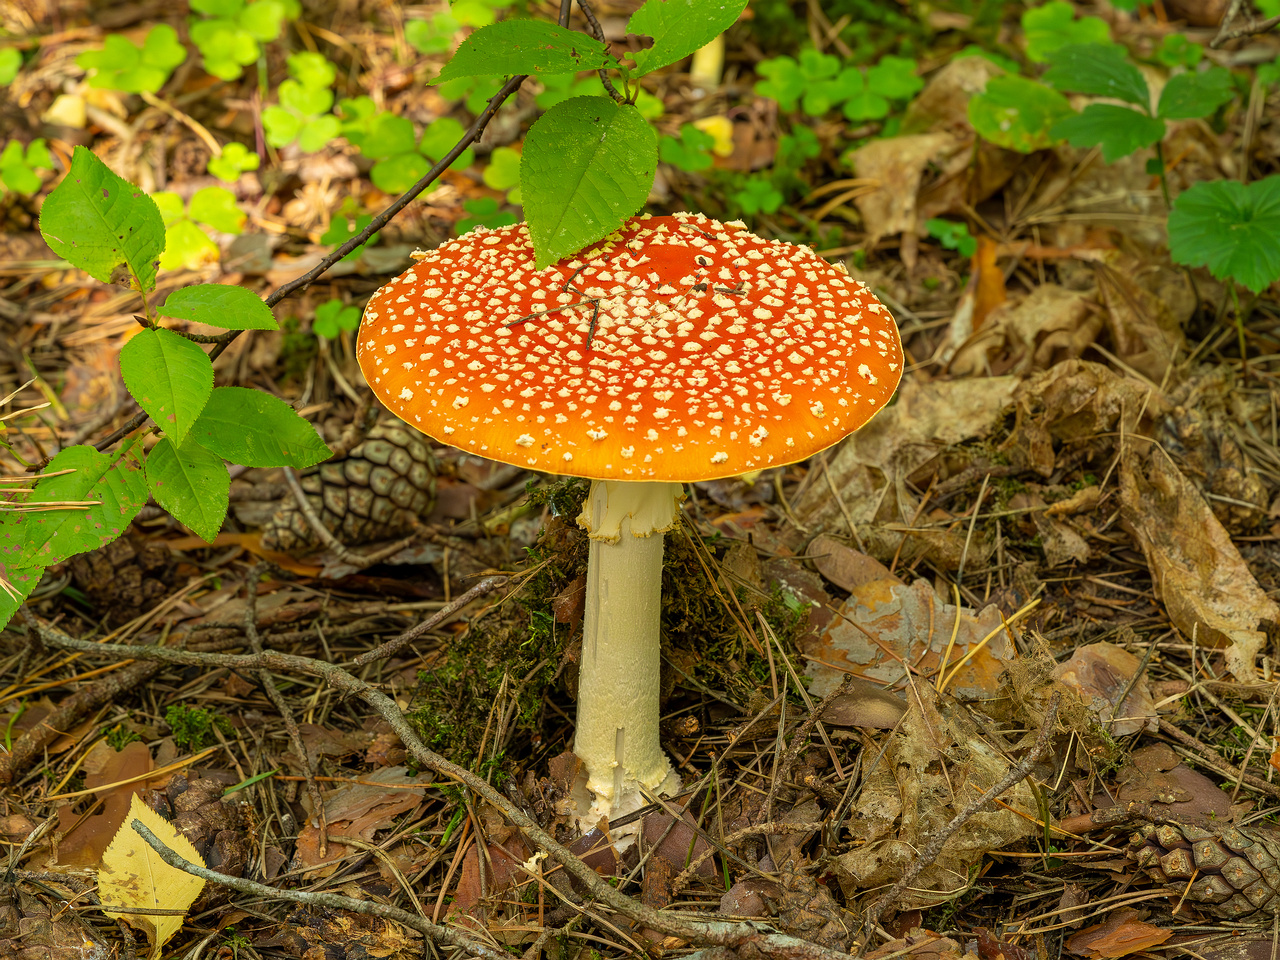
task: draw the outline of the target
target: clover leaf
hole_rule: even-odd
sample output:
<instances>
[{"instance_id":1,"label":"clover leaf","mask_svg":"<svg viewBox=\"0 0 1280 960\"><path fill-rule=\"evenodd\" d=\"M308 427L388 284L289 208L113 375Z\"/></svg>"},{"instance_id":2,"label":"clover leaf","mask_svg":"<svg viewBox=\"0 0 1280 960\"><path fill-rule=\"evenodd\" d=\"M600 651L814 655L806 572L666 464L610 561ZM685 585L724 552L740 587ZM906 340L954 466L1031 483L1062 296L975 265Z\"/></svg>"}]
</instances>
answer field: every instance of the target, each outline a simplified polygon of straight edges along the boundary
<instances>
[{"instance_id":1,"label":"clover leaf","mask_svg":"<svg viewBox=\"0 0 1280 960\"><path fill-rule=\"evenodd\" d=\"M373 216L366 214L357 215L355 203L351 197L347 197L341 209L331 220L329 227L320 238L321 244L339 245L360 233L372 222ZM380 235L376 233L372 239L356 247L342 258L343 261L353 261L359 258L367 246L377 242Z\"/></svg>"},{"instance_id":2,"label":"clover leaf","mask_svg":"<svg viewBox=\"0 0 1280 960\"><path fill-rule=\"evenodd\" d=\"M1258 294L1280 279L1280 174L1246 184L1233 180L1199 182L1175 199L1168 221L1170 255L1174 262L1191 267L1207 266L1218 280L1232 279Z\"/></svg>"},{"instance_id":3,"label":"clover leaf","mask_svg":"<svg viewBox=\"0 0 1280 960\"><path fill-rule=\"evenodd\" d=\"M744 179L741 189L732 196L734 200L743 212L749 215L760 213L772 214L778 210L784 201L784 197L768 178L760 176L755 176Z\"/></svg>"},{"instance_id":4,"label":"clover leaf","mask_svg":"<svg viewBox=\"0 0 1280 960\"><path fill-rule=\"evenodd\" d=\"M186 60L187 50L178 39L176 31L168 24L158 24L149 31L141 46L136 45L120 34L108 34L101 49L85 51L76 58L77 66L94 71L89 80L90 87L117 90L130 93L157 92L168 79L174 69Z\"/></svg>"},{"instance_id":5,"label":"clover leaf","mask_svg":"<svg viewBox=\"0 0 1280 960\"><path fill-rule=\"evenodd\" d=\"M244 172L259 169L260 157L241 143L232 141L224 146L221 155L210 159L207 166L208 172L223 182L236 183Z\"/></svg>"},{"instance_id":6,"label":"clover leaf","mask_svg":"<svg viewBox=\"0 0 1280 960\"><path fill-rule=\"evenodd\" d=\"M519 220L509 212L500 211L498 202L490 197L481 197L464 202L463 207L471 216L460 220L454 225L459 236L481 225L493 228L515 224Z\"/></svg>"},{"instance_id":7,"label":"clover leaf","mask_svg":"<svg viewBox=\"0 0 1280 960\"><path fill-rule=\"evenodd\" d=\"M963 256L970 257L977 251L977 240L972 236L966 223L951 221L939 218L932 218L927 220L925 226L929 235L939 241L945 249L955 250Z\"/></svg>"},{"instance_id":8,"label":"clover leaf","mask_svg":"<svg viewBox=\"0 0 1280 960\"><path fill-rule=\"evenodd\" d=\"M679 138L664 135L659 142L659 159L686 172L698 172L709 168L714 164L710 150L715 144L715 139L692 124L686 123L681 125Z\"/></svg>"},{"instance_id":9,"label":"clover leaf","mask_svg":"<svg viewBox=\"0 0 1280 960\"><path fill-rule=\"evenodd\" d=\"M1201 44L1190 41L1185 34L1177 33L1171 33L1164 36L1160 46L1156 52L1156 58L1159 62L1168 67L1174 67L1181 66L1192 67L1199 63L1204 55L1204 48Z\"/></svg>"},{"instance_id":10,"label":"clover leaf","mask_svg":"<svg viewBox=\"0 0 1280 960\"><path fill-rule=\"evenodd\" d=\"M243 67L256 61L260 55L260 44L279 39L285 21L299 17L302 11L298 0L192 0L189 5L194 12L205 14L212 19L196 20L190 27L190 37L202 54L206 71L220 79L233 80L242 75Z\"/></svg>"},{"instance_id":11,"label":"clover leaf","mask_svg":"<svg viewBox=\"0 0 1280 960\"><path fill-rule=\"evenodd\" d=\"M866 79L869 90L890 100L907 100L924 87L924 81L916 74L917 64L911 59L890 55L886 55L868 70Z\"/></svg>"},{"instance_id":12,"label":"clover leaf","mask_svg":"<svg viewBox=\"0 0 1280 960\"><path fill-rule=\"evenodd\" d=\"M358 328L361 315L359 308L345 304L337 298L333 298L316 308L312 329L315 334L331 340L337 339L341 331L353 332Z\"/></svg>"},{"instance_id":13,"label":"clover leaf","mask_svg":"<svg viewBox=\"0 0 1280 960\"><path fill-rule=\"evenodd\" d=\"M161 191L151 195L158 207L165 226L165 247L159 259L161 269L195 269L218 260L219 247L199 224L203 224L219 232L239 234L247 217L236 205L235 196L229 191L220 187L206 187L193 194L189 205L185 205L179 195L169 191Z\"/></svg>"},{"instance_id":14,"label":"clover leaf","mask_svg":"<svg viewBox=\"0 0 1280 960\"><path fill-rule=\"evenodd\" d=\"M53 162L44 139L35 139L26 148L17 140L9 140L0 154L0 188L31 197L40 190L42 183L40 176L35 171L39 169L53 169Z\"/></svg>"},{"instance_id":15,"label":"clover leaf","mask_svg":"<svg viewBox=\"0 0 1280 960\"><path fill-rule=\"evenodd\" d=\"M488 164L483 171L482 177L486 185L494 189L507 191L506 198L509 203L520 204L520 176L521 154L512 147L496 147L490 155Z\"/></svg>"},{"instance_id":16,"label":"clover leaf","mask_svg":"<svg viewBox=\"0 0 1280 960\"><path fill-rule=\"evenodd\" d=\"M0 49L0 86L6 86L13 82L22 65L22 56L19 50L13 46Z\"/></svg>"},{"instance_id":17,"label":"clover leaf","mask_svg":"<svg viewBox=\"0 0 1280 960\"><path fill-rule=\"evenodd\" d=\"M297 140L300 149L307 153L317 152L341 133L342 125L338 118L328 114L335 96L330 88L337 74L333 67L320 53L302 52L291 55L286 62L290 77L281 84L279 90L279 104L268 107L263 111L262 118L267 141L277 148L286 146Z\"/></svg>"}]
</instances>

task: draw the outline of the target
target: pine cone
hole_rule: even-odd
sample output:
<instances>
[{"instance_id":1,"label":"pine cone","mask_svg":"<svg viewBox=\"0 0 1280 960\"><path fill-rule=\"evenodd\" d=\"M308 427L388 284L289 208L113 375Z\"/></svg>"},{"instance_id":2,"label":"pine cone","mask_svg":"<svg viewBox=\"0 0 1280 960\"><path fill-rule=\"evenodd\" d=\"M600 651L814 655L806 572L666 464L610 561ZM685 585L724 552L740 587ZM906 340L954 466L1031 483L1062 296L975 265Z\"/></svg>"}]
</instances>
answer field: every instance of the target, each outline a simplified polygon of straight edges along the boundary
<instances>
[{"instance_id":1,"label":"pine cone","mask_svg":"<svg viewBox=\"0 0 1280 960\"><path fill-rule=\"evenodd\" d=\"M382 424L371 427L363 440L344 458L325 462L299 478L310 505L330 532L346 546L404 536L416 520L429 514L434 506L436 462L425 439L402 424ZM290 553L303 553L320 547L319 539L292 497L286 499L263 530L262 543L265 548Z\"/></svg>"},{"instance_id":2,"label":"pine cone","mask_svg":"<svg viewBox=\"0 0 1280 960\"><path fill-rule=\"evenodd\" d=\"M1226 918L1235 918L1259 912L1275 914L1280 908L1280 831L1258 827L1244 828L1225 827L1213 830L1182 824L1148 825L1134 834L1130 845L1139 865L1152 879L1176 887L1187 888L1186 899L1199 904L1206 913Z\"/></svg>"}]
</instances>

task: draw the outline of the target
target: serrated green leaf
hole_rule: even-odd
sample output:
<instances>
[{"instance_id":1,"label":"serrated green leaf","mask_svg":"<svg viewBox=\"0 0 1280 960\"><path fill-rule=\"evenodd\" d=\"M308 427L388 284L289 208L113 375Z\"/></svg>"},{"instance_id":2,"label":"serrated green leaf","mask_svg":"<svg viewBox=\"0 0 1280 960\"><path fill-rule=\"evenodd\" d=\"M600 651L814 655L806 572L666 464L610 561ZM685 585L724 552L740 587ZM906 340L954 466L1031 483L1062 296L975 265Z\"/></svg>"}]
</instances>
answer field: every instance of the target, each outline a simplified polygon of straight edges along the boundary
<instances>
[{"instance_id":1,"label":"serrated green leaf","mask_svg":"<svg viewBox=\"0 0 1280 960\"><path fill-rule=\"evenodd\" d=\"M90 445L67 447L53 458L37 480L34 492L24 496L24 504L100 501L85 509L61 508L23 514L16 522L8 518L0 530L0 564L10 571L53 564L79 553L98 548L118 538L146 502L148 494L141 464L130 453L117 458L97 452ZM53 476L67 470L72 472Z\"/></svg>"},{"instance_id":2,"label":"serrated green leaf","mask_svg":"<svg viewBox=\"0 0 1280 960\"><path fill-rule=\"evenodd\" d=\"M241 234L247 215L237 207L234 194L222 187L206 187L195 192L192 197L188 211L190 217L194 220L208 225L222 232L236 234Z\"/></svg>"},{"instance_id":3,"label":"serrated green leaf","mask_svg":"<svg viewBox=\"0 0 1280 960\"><path fill-rule=\"evenodd\" d=\"M158 309L158 315L198 322L225 329L244 330L277 330L278 325L270 309L260 297L244 287L224 284L196 284L173 292Z\"/></svg>"},{"instance_id":4,"label":"serrated green leaf","mask_svg":"<svg viewBox=\"0 0 1280 960\"><path fill-rule=\"evenodd\" d=\"M1247 185L1231 180L1199 182L1175 199L1168 223L1170 254L1175 262L1192 267L1207 266L1218 280L1231 278L1258 294L1280 279L1280 174Z\"/></svg>"},{"instance_id":5,"label":"serrated green leaf","mask_svg":"<svg viewBox=\"0 0 1280 960\"><path fill-rule=\"evenodd\" d=\"M1073 5L1063 0L1055 0L1044 5L1027 11L1021 17L1028 58L1037 63L1044 62L1052 51L1069 44L1107 43L1110 37L1108 24L1099 18L1086 16L1076 19Z\"/></svg>"},{"instance_id":6,"label":"serrated green leaf","mask_svg":"<svg viewBox=\"0 0 1280 960\"><path fill-rule=\"evenodd\" d=\"M124 269L144 291L154 287L158 258L164 247L164 225L154 201L142 191L115 174L86 147L76 146L70 170L62 182L45 200L40 215L40 231L53 251L101 282L118 282Z\"/></svg>"},{"instance_id":7,"label":"serrated green leaf","mask_svg":"<svg viewBox=\"0 0 1280 960\"><path fill-rule=\"evenodd\" d=\"M0 554L0 593L0 629L6 625L38 584L44 571L44 567L12 567L4 562L2 554ZM0 519L0 539L3 538L3 519Z\"/></svg>"},{"instance_id":8,"label":"serrated green leaf","mask_svg":"<svg viewBox=\"0 0 1280 960\"><path fill-rule=\"evenodd\" d=\"M121 350L119 359L122 376L131 395L164 432L180 444L202 411L213 388L213 368L208 356L200 346L167 329L145 329L130 339Z\"/></svg>"},{"instance_id":9,"label":"serrated green leaf","mask_svg":"<svg viewBox=\"0 0 1280 960\"><path fill-rule=\"evenodd\" d=\"M1156 143L1165 135L1165 122L1120 105L1094 103L1086 107L1082 113L1059 120L1051 127L1050 134L1054 139L1064 139L1077 148L1101 146L1103 161L1110 163L1139 149Z\"/></svg>"},{"instance_id":10,"label":"serrated green leaf","mask_svg":"<svg viewBox=\"0 0 1280 960\"><path fill-rule=\"evenodd\" d=\"M1202 73L1186 73L1173 76L1166 84L1161 95L1156 115L1169 119L1193 119L1207 116L1235 96L1230 71L1220 67L1214 67Z\"/></svg>"},{"instance_id":11,"label":"serrated green leaf","mask_svg":"<svg viewBox=\"0 0 1280 960\"><path fill-rule=\"evenodd\" d=\"M1035 81L1016 76L996 76L988 81L984 92L971 98L968 105L968 117L976 132L986 140L1001 147L1027 153L1050 147L1055 140L1049 133L1055 122L1073 115L1071 106L1062 94Z\"/></svg>"},{"instance_id":12,"label":"serrated green leaf","mask_svg":"<svg viewBox=\"0 0 1280 960\"><path fill-rule=\"evenodd\" d=\"M1138 68L1127 61L1125 51L1117 46L1091 43L1069 45L1058 48L1047 56L1052 67L1042 76L1045 82L1060 90L1118 99L1138 105L1145 111L1150 110L1150 93L1147 83Z\"/></svg>"},{"instance_id":13,"label":"serrated green leaf","mask_svg":"<svg viewBox=\"0 0 1280 960\"><path fill-rule=\"evenodd\" d=\"M616 63L601 43L588 35L541 20L513 19L501 21L474 31L462 44L431 83L435 84L467 76L505 76L519 74L547 75L599 69Z\"/></svg>"},{"instance_id":14,"label":"serrated green leaf","mask_svg":"<svg viewBox=\"0 0 1280 960\"><path fill-rule=\"evenodd\" d=\"M533 125L525 140L520 184L538 270L608 235L639 210L649 194L657 164L657 143L652 129L633 107L620 105L605 97L580 97L557 104Z\"/></svg>"},{"instance_id":15,"label":"serrated green leaf","mask_svg":"<svg viewBox=\"0 0 1280 960\"><path fill-rule=\"evenodd\" d=\"M653 47L632 53L636 66L632 73L633 77L642 76L689 56L733 25L746 7L747 0L649 0L629 18L627 33L653 38Z\"/></svg>"},{"instance_id":16,"label":"serrated green leaf","mask_svg":"<svg viewBox=\"0 0 1280 960\"><path fill-rule=\"evenodd\" d=\"M332 453L312 426L283 401L262 391L238 387L220 387L215 389L191 432L191 438L226 460L251 467L292 466L300 469L326 459Z\"/></svg>"},{"instance_id":17,"label":"serrated green leaf","mask_svg":"<svg viewBox=\"0 0 1280 960\"><path fill-rule=\"evenodd\" d=\"M149 453L146 462L146 477L152 495L161 507L207 542L212 542L220 530L228 508L230 477L222 458L191 440L177 446L169 438L162 438Z\"/></svg>"}]
</instances>

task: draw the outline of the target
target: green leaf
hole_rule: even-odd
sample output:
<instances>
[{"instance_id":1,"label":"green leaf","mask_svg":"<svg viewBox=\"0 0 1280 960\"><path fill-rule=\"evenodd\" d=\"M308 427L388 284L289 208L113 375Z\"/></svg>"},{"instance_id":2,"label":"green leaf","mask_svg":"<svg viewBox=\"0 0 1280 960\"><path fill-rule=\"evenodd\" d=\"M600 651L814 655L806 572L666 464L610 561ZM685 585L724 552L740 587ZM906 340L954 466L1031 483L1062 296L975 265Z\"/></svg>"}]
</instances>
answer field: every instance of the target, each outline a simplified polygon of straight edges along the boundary
<instances>
[{"instance_id":1,"label":"green leaf","mask_svg":"<svg viewBox=\"0 0 1280 960\"><path fill-rule=\"evenodd\" d=\"M434 16L429 20L409 20L404 24L405 38L419 52L425 54L435 54L448 53L452 47L453 37L463 25L452 13L442 12Z\"/></svg>"},{"instance_id":2,"label":"green leaf","mask_svg":"<svg viewBox=\"0 0 1280 960\"><path fill-rule=\"evenodd\" d=\"M191 430L191 438L228 461L252 467L291 466L301 469L326 459L332 453L312 426L283 401L262 391L239 387L219 387L214 390L199 419Z\"/></svg>"},{"instance_id":3,"label":"green leaf","mask_svg":"<svg viewBox=\"0 0 1280 960\"><path fill-rule=\"evenodd\" d=\"M317 307L312 329L317 335L336 340L342 330L353 332L358 328L361 314L359 309L353 306L344 305L341 300L334 298Z\"/></svg>"},{"instance_id":4,"label":"green leaf","mask_svg":"<svg viewBox=\"0 0 1280 960\"><path fill-rule=\"evenodd\" d=\"M375 160L382 159L399 154L413 152L417 143L412 122L405 118L396 116L388 112L382 112L367 120L368 131L356 144L365 156ZM345 134L350 138L352 133Z\"/></svg>"},{"instance_id":5,"label":"green leaf","mask_svg":"<svg viewBox=\"0 0 1280 960\"><path fill-rule=\"evenodd\" d=\"M309 153L318 152L341 134L341 124L337 117L326 115L314 118L305 125L299 135L298 142L300 150Z\"/></svg>"},{"instance_id":6,"label":"green leaf","mask_svg":"<svg viewBox=\"0 0 1280 960\"><path fill-rule=\"evenodd\" d=\"M917 64L913 59L887 55L868 70L866 80L868 89L881 96L891 99L903 100L908 99L923 88L925 82L916 74Z\"/></svg>"},{"instance_id":7,"label":"green leaf","mask_svg":"<svg viewBox=\"0 0 1280 960\"><path fill-rule=\"evenodd\" d=\"M580 97L557 104L535 123L526 136L521 173L522 195L538 270L611 233L640 209L649 194L657 164L657 143L652 129L634 108L603 97Z\"/></svg>"},{"instance_id":8,"label":"green leaf","mask_svg":"<svg viewBox=\"0 0 1280 960\"><path fill-rule=\"evenodd\" d=\"M715 142L713 137L689 123L681 125L679 139L667 136L662 137L659 143L659 158L662 162L671 164L687 172L698 172L709 168L714 164L710 151Z\"/></svg>"},{"instance_id":9,"label":"green leaf","mask_svg":"<svg viewBox=\"0 0 1280 960\"><path fill-rule=\"evenodd\" d=\"M59 508L25 514L15 519L8 517L0 528L0 564L9 570L54 564L78 553L98 548L118 538L147 501L148 493L141 464L131 454L115 457L97 452L90 445L67 447L53 458L37 481L34 492L25 496L24 504L100 501L86 508Z\"/></svg>"},{"instance_id":10,"label":"green leaf","mask_svg":"<svg viewBox=\"0 0 1280 960\"><path fill-rule=\"evenodd\" d=\"M616 63L601 43L588 35L546 21L527 19L509 19L478 29L463 42L431 84L469 76L504 76L520 74L546 75L596 70Z\"/></svg>"},{"instance_id":11,"label":"green leaf","mask_svg":"<svg viewBox=\"0 0 1280 960\"><path fill-rule=\"evenodd\" d=\"M163 269L181 269L195 270L207 264L218 262L219 256L219 249L216 243L190 219L184 216L169 225L166 229L166 247L158 262Z\"/></svg>"},{"instance_id":12,"label":"green leaf","mask_svg":"<svg viewBox=\"0 0 1280 960\"><path fill-rule=\"evenodd\" d=\"M639 50L632 54L637 67L631 72L633 77L642 76L681 60L704 46L735 23L746 6L747 0L649 0L631 16L627 29L629 34L651 37L654 42L652 48Z\"/></svg>"},{"instance_id":13,"label":"green leaf","mask_svg":"<svg viewBox=\"0 0 1280 960\"><path fill-rule=\"evenodd\" d=\"M226 233L241 234L247 215L237 207L235 195L222 187L206 187L194 192L188 210L190 218Z\"/></svg>"},{"instance_id":14,"label":"green leaf","mask_svg":"<svg viewBox=\"0 0 1280 960\"><path fill-rule=\"evenodd\" d=\"M966 223L951 221L939 218L932 218L926 221L926 229L930 236L938 239L944 248L957 251L963 256L970 257L977 251L977 240L972 236Z\"/></svg>"},{"instance_id":15,"label":"green leaf","mask_svg":"<svg viewBox=\"0 0 1280 960\"><path fill-rule=\"evenodd\" d=\"M46 199L41 210L40 227L45 240L56 253L101 282L118 282L123 269L143 291L154 287L158 258L164 247L164 226L155 202L138 188L116 175L86 147L76 146L70 170L62 182Z\"/></svg>"},{"instance_id":16,"label":"green leaf","mask_svg":"<svg viewBox=\"0 0 1280 960\"><path fill-rule=\"evenodd\" d=\"M1222 104L1232 99L1235 93L1230 72L1222 67L1214 67L1202 73L1184 73L1171 77L1162 91L1156 115L1169 119L1194 119L1210 115Z\"/></svg>"},{"instance_id":17,"label":"green leaf","mask_svg":"<svg viewBox=\"0 0 1280 960\"><path fill-rule=\"evenodd\" d=\"M198 322L225 329L244 330L277 330L278 325L270 309L258 295L243 287L225 284L197 284L180 289L171 294L158 309L158 315Z\"/></svg>"},{"instance_id":18,"label":"green leaf","mask_svg":"<svg viewBox=\"0 0 1280 960\"><path fill-rule=\"evenodd\" d=\"M39 582L44 571L44 567L12 567L4 562L2 549L0 552L0 580L5 581L0 586L0 628L4 627L17 611L21 604L31 593Z\"/></svg>"},{"instance_id":19,"label":"green leaf","mask_svg":"<svg viewBox=\"0 0 1280 960\"><path fill-rule=\"evenodd\" d=\"M1125 51L1118 46L1097 44L1083 44L1059 47L1048 56L1051 66L1042 79L1059 90L1075 92L1123 100L1137 105L1149 113L1150 93L1147 83L1139 70L1125 59Z\"/></svg>"},{"instance_id":20,"label":"green leaf","mask_svg":"<svg viewBox=\"0 0 1280 960\"><path fill-rule=\"evenodd\" d=\"M149 452L146 463L146 477L152 495L161 507L207 542L213 542L220 530L228 508L230 479L224 460L197 443L189 440L178 447L168 438L163 438Z\"/></svg>"},{"instance_id":21,"label":"green leaf","mask_svg":"<svg viewBox=\"0 0 1280 960\"><path fill-rule=\"evenodd\" d=\"M789 57L781 57L760 61L756 68L757 73L766 78L755 83L754 90L757 95L776 100L783 111L792 111L806 91L808 79L795 60Z\"/></svg>"},{"instance_id":22,"label":"green leaf","mask_svg":"<svg viewBox=\"0 0 1280 960\"><path fill-rule=\"evenodd\" d=\"M164 224L167 227L185 217L185 204L179 195L170 191L159 191L151 195L153 200L156 204Z\"/></svg>"},{"instance_id":23,"label":"green leaf","mask_svg":"<svg viewBox=\"0 0 1280 960\"><path fill-rule=\"evenodd\" d=\"M1247 185L1231 180L1199 182L1175 199L1168 223L1170 254L1175 262L1192 267L1207 266L1217 280L1231 278L1258 294L1280 279L1280 174Z\"/></svg>"},{"instance_id":24,"label":"green leaf","mask_svg":"<svg viewBox=\"0 0 1280 960\"><path fill-rule=\"evenodd\" d=\"M328 111L332 107L334 98L333 91L325 87L311 87L290 78L281 84L278 93L282 107L304 118L315 117Z\"/></svg>"},{"instance_id":25,"label":"green leaf","mask_svg":"<svg viewBox=\"0 0 1280 960\"><path fill-rule=\"evenodd\" d=\"M508 190L519 185L520 177L521 156L519 152L509 147L497 147L491 153L488 164L481 175L486 185L497 190Z\"/></svg>"},{"instance_id":26,"label":"green leaf","mask_svg":"<svg viewBox=\"0 0 1280 960\"><path fill-rule=\"evenodd\" d=\"M1080 148L1101 145L1103 161L1110 163L1139 149L1156 143L1165 135L1165 122L1120 105L1095 103L1088 105L1082 113L1062 119L1052 126L1050 133L1054 139L1065 139L1073 146Z\"/></svg>"},{"instance_id":27,"label":"green leaf","mask_svg":"<svg viewBox=\"0 0 1280 960\"><path fill-rule=\"evenodd\" d=\"M424 131L419 146L420 152L433 160L440 160L455 146L465 133L465 129L459 121L451 117L442 117L432 122ZM475 157L474 150L469 147L451 164L450 169L464 170L474 162Z\"/></svg>"},{"instance_id":28,"label":"green leaf","mask_svg":"<svg viewBox=\"0 0 1280 960\"><path fill-rule=\"evenodd\" d=\"M400 154L378 161L370 172L370 179L377 188L389 194L397 194L405 192L427 173L431 166L430 161L417 152Z\"/></svg>"},{"instance_id":29,"label":"green leaf","mask_svg":"<svg viewBox=\"0 0 1280 960\"><path fill-rule=\"evenodd\" d=\"M1204 49L1201 44L1192 42L1183 34L1177 33L1164 35L1160 47L1156 53L1157 59L1166 66L1171 67L1182 66L1193 67L1200 62L1204 55Z\"/></svg>"},{"instance_id":30,"label":"green leaf","mask_svg":"<svg viewBox=\"0 0 1280 960\"><path fill-rule=\"evenodd\" d=\"M301 131L304 121L302 117L280 105L271 105L262 110L262 120L266 140L272 147L281 148L293 142Z\"/></svg>"},{"instance_id":31,"label":"green leaf","mask_svg":"<svg viewBox=\"0 0 1280 960\"><path fill-rule=\"evenodd\" d=\"M890 102L882 96L865 89L848 99L844 104L842 110L846 118L852 121L859 121L882 118L888 115L890 108Z\"/></svg>"},{"instance_id":32,"label":"green leaf","mask_svg":"<svg viewBox=\"0 0 1280 960\"><path fill-rule=\"evenodd\" d=\"M200 346L167 329L145 329L130 339L121 350L119 358L121 373L130 394L168 436L181 443L207 403L213 388L214 375L211 360Z\"/></svg>"},{"instance_id":33,"label":"green leaf","mask_svg":"<svg viewBox=\"0 0 1280 960\"><path fill-rule=\"evenodd\" d=\"M316 89L331 87L336 78L336 69L322 54L311 52L298 52L287 57L287 70L292 77L305 87Z\"/></svg>"},{"instance_id":34,"label":"green leaf","mask_svg":"<svg viewBox=\"0 0 1280 960\"><path fill-rule=\"evenodd\" d=\"M15 47L0 48L0 86L5 86L11 83L16 77L22 65L22 57L20 51Z\"/></svg>"},{"instance_id":35,"label":"green leaf","mask_svg":"<svg viewBox=\"0 0 1280 960\"><path fill-rule=\"evenodd\" d=\"M760 213L772 214L780 208L785 198L768 179L758 176L753 176L744 181L741 189L734 197L743 212L749 215Z\"/></svg>"},{"instance_id":36,"label":"green leaf","mask_svg":"<svg viewBox=\"0 0 1280 960\"><path fill-rule=\"evenodd\" d=\"M1063 0L1055 0L1042 6L1025 12L1021 20L1024 32L1028 58L1037 63L1044 62L1052 51L1066 45L1075 44L1106 43L1110 40L1109 26L1100 18L1086 16L1076 20L1073 5Z\"/></svg>"},{"instance_id":37,"label":"green leaf","mask_svg":"<svg viewBox=\"0 0 1280 960\"><path fill-rule=\"evenodd\" d=\"M277 0L259 0L244 7L236 17L237 24L256 40L263 43L272 42L280 37L286 17L285 5Z\"/></svg>"},{"instance_id":38,"label":"green leaf","mask_svg":"<svg viewBox=\"0 0 1280 960\"><path fill-rule=\"evenodd\" d=\"M968 105L968 117L976 132L986 140L1000 147L1026 153L1050 147L1054 141L1049 131L1057 121L1073 115L1071 106L1062 94L1037 82L1018 76L996 76L988 80L985 91L971 98Z\"/></svg>"}]
</instances>

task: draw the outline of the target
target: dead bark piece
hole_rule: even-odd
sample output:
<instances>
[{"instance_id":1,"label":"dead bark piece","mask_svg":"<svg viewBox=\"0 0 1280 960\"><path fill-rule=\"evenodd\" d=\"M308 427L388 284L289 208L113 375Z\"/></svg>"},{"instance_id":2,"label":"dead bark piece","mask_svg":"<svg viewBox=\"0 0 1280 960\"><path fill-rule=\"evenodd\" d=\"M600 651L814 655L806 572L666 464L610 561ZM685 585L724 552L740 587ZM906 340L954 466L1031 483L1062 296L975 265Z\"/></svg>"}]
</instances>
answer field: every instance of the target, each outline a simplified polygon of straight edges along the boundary
<instances>
[{"instance_id":1,"label":"dead bark piece","mask_svg":"<svg viewBox=\"0 0 1280 960\"><path fill-rule=\"evenodd\" d=\"M1265 642L1263 623L1280 621L1280 607L1261 589L1223 527L1194 487L1158 449L1141 462L1133 454L1123 457L1120 470L1121 522L1146 555L1157 599L1162 600L1172 622L1188 639L1194 636L1200 645L1223 649L1228 669L1240 683L1255 680L1255 658Z\"/></svg>"},{"instance_id":2,"label":"dead bark piece","mask_svg":"<svg viewBox=\"0 0 1280 960\"><path fill-rule=\"evenodd\" d=\"M1130 736L1143 730L1154 733L1158 730L1159 721L1145 673L1134 682L1134 676L1142 665L1139 658L1123 648L1107 642L1099 642L1077 649L1070 659L1055 667L1054 676L1077 693L1089 705L1103 724L1109 724L1110 733L1116 737ZM1123 694L1124 702L1117 702Z\"/></svg>"},{"instance_id":3,"label":"dead bark piece","mask_svg":"<svg viewBox=\"0 0 1280 960\"><path fill-rule=\"evenodd\" d=\"M1106 922L1085 929L1071 936L1066 942L1066 948L1070 953L1096 960L1122 957L1143 951L1164 942L1173 934L1172 930L1155 926L1138 920L1138 911L1128 909L1116 910Z\"/></svg>"}]
</instances>

